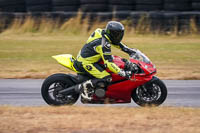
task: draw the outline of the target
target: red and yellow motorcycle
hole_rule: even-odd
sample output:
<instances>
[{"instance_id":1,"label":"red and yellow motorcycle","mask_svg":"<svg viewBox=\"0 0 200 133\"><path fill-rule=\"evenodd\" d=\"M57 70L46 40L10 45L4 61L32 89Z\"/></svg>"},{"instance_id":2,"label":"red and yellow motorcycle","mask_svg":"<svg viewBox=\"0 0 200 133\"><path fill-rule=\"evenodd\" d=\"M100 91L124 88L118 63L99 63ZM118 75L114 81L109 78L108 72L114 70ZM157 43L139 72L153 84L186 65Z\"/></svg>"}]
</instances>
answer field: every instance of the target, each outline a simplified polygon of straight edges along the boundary
<instances>
[{"instance_id":1,"label":"red and yellow motorcycle","mask_svg":"<svg viewBox=\"0 0 200 133\"><path fill-rule=\"evenodd\" d=\"M156 72L155 65L150 61L148 57L144 55L141 51L135 49L135 54L132 55L128 61L132 63L127 64L135 63L139 67L138 71L134 73L130 79L127 79L111 72L112 71L106 70L112 75L112 81L107 88L95 88L92 92L93 97L91 101L86 101L81 97L82 103L100 104L109 103L113 104L118 103L130 103L131 99L137 104L141 106L157 106L163 103L167 96L167 89L164 83L160 79L155 76ZM82 74L73 75L75 74L69 74L57 73L59 74L54 74L48 77L43 83L41 90L42 96L46 103L50 105L71 105L75 103L79 98L81 92L76 89L78 85L85 81L91 79L87 76ZM52 57L57 60L60 64L76 72L75 68L73 67L73 63L75 59L72 55L68 54L61 55L57 55ZM122 69L129 69L125 71L132 71L131 65L127 67L126 64L127 60L118 56L113 56L113 62L117 65Z\"/></svg>"}]
</instances>

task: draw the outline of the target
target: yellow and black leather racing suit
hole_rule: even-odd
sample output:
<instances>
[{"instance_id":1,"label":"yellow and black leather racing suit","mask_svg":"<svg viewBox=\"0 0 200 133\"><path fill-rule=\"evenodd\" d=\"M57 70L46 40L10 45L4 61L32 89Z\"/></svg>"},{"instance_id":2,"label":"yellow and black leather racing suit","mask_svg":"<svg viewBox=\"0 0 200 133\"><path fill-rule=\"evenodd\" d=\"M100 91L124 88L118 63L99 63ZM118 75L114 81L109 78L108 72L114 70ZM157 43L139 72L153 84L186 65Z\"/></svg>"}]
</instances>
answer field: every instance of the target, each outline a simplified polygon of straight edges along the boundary
<instances>
[{"instance_id":1,"label":"yellow and black leather racing suit","mask_svg":"<svg viewBox=\"0 0 200 133\"><path fill-rule=\"evenodd\" d=\"M105 31L99 28L95 30L89 38L84 46L80 51L75 62L74 61L74 66L77 70L77 71L85 73L91 75L96 78L98 79L102 79L110 77L110 75L105 69L106 66L110 71L117 74L120 72L120 68L114 63L113 64L113 59L111 53L111 45L115 46L116 47L129 54L133 53L132 52L132 49L128 48L128 47L121 43L120 43L117 45L111 44L111 42L107 35L106 36ZM104 67L98 63L102 58L104 62Z\"/></svg>"}]
</instances>

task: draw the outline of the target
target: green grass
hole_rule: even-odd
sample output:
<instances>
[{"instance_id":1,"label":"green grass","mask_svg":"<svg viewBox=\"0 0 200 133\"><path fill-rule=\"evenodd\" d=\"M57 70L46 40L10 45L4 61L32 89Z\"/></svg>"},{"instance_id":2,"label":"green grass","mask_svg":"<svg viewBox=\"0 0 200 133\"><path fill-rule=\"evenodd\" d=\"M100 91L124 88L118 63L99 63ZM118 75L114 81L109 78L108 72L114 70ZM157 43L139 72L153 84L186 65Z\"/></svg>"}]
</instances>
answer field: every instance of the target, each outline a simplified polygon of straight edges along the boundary
<instances>
[{"instance_id":1,"label":"green grass","mask_svg":"<svg viewBox=\"0 0 200 133\"><path fill-rule=\"evenodd\" d=\"M189 62L190 63L195 62L199 62L200 60L199 55L200 49L200 45L199 38L197 37L192 37L188 36L182 37L164 37L160 36L152 37L145 36L137 38L141 40L142 41L136 42L137 44L130 45L130 46L135 47L142 50L151 57L153 61L164 62L173 63L177 64L178 63L185 63ZM131 43L131 40L130 42L127 43Z\"/></svg>"},{"instance_id":2,"label":"green grass","mask_svg":"<svg viewBox=\"0 0 200 133\"><path fill-rule=\"evenodd\" d=\"M46 18L35 20L28 16L24 21L16 19L9 28L3 31L0 35L0 78L44 78L53 73L60 72L71 72L71 71L57 64L55 60L50 57L53 55L68 53L76 56L79 50L82 48L90 34L97 28L105 28L106 22L101 23L97 21L92 24L88 24L88 18L81 20L81 14L76 17L71 19L60 25L58 20L53 21ZM122 41L130 47L139 49L149 57L157 67L158 71L157 75L164 79L200 79L200 35L197 34L197 27L191 20L191 35L187 35L177 36L177 31L172 31L167 35L162 34L158 31L154 31L154 34L150 31L148 23L143 23L142 19L135 30L132 26L129 20L121 21L125 26L125 36ZM126 58L128 57L126 54L115 48L112 49L113 54L119 55Z\"/></svg>"},{"instance_id":3,"label":"green grass","mask_svg":"<svg viewBox=\"0 0 200 133\"><path fill-rule=\"evenodd\" d=\"M88 35L65 35L53 33L54 34L27 33L29 34L4 33L0 35L0 78L43 78L53 73L58 72L70 72L70 71L61 66L57 64L55 60L51 58L52 55L61 54L67 53L72 54L76 57L77 53L81 49L88 37ZM149 35L141 36L143 35L133 35L129 34L124 36L125 37L123 42L130 47L139 49L145 53L153 62L157 66L158 70L158 76L164 79L200 79L200 40L199 36L185 36L181 37ZM127 58L126 54L115 48L113 48L113 53Z\"/></svg>"}]
</instances>

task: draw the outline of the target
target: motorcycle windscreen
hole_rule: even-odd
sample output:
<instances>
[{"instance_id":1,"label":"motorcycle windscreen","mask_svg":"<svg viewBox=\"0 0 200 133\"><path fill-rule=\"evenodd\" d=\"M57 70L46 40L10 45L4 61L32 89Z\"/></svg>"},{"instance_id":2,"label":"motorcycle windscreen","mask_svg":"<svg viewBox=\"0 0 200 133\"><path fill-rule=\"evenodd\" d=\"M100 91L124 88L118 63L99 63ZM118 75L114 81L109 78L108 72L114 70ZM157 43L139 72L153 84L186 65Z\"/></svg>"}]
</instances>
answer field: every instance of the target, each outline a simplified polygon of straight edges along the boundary
<instances>
[{"instance_id":1,"label":"motorcycle windscreen","mask_svg":"<svg viewBox=\"0 0 200 133\"><path fill-rule=\"evenodd\" d=\"M57 62L62 65L70 69L71 70L75 71L76 72L77 72L75 68L74 69L73 65L75 58L70 54L60 54L62 55L56 55L51 57L55 59L56 59Z\"/></svg>"}]
</instances>

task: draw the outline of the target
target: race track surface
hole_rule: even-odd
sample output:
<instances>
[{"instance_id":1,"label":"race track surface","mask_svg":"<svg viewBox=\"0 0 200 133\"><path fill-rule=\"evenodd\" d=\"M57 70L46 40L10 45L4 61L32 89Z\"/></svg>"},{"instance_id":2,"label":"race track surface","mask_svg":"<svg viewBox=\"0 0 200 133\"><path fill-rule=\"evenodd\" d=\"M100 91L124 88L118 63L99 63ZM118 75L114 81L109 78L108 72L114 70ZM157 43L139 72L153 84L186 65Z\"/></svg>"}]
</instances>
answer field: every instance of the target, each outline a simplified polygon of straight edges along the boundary
<instances>
[{"instance_id":1,"label":"race track surface","mask_svg":"<svg viewBox=\"0 0 200 133\"><path fill-rule=\"evenodd\" d=\"M41 79L0 79L0 105L5 105L26 106L47 106L47 105L43 100L41 96L40 90L43 80ZM200 107L200 80L164 80L165 83L168 89L168 96L166 100L162 106L173 106L196 107ZM132 103L128 104L116 104L111 106L128 106L133 107L137 106L132 100ZM75 104L80 105L84 105L79 101ZM90 106L104 106L102 105L87 105Z\"/></svg>"}]
</instances>

